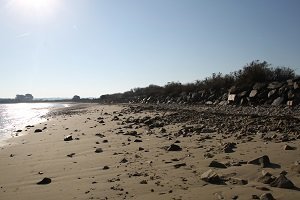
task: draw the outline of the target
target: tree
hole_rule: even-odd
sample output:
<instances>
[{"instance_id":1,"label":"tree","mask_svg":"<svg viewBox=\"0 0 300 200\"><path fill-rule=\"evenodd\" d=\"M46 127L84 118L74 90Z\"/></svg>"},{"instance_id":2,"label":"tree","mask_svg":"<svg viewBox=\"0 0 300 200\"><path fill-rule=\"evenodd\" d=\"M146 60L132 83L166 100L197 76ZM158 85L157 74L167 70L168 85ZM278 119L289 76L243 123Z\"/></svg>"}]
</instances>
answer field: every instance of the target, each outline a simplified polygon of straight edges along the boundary
<instances>
[{"instance_id":1,"label":"tree","mask_svg":"<svg viewBox=\"0 0 300 200\"><path fill-rule=\"evenodd\" d=\"M76 95L73 95L75 96L71 99L74 101L79 101L81 99L80 96Z\"/></svg>"}]
</instances>

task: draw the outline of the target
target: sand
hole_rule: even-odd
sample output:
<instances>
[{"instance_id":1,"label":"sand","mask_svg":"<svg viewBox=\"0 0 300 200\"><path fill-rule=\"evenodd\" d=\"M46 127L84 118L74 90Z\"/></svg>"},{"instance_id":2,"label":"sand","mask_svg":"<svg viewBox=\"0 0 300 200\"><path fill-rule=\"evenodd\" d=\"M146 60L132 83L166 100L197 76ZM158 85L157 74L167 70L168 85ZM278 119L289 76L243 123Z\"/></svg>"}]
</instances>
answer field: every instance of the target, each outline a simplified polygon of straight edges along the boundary
<instances>
[{"instance_id":1,"label":"sand","mask_svg":"<svg viewBox=\"0 0 300 200\"><path fill-rule=\"evenodd\" d=\"M148 116L153 117L158 116L163 117L171 112L155 110L131 110L125 105L99 105L98 104L83 107L75 112L62 112L49 118L48 121L23 130L27 135L13 138L7 141L5 146L0 147L0 199L6 200L49 199L155 199L252 199L265 193L271 193L275 199L300 199L300 176L298 172L291 170L294 162L300 160L300 144L299 140L284 142L268 142L261 140L259 135L254 135L250 141L237 141L230 135L224 137L224 133L210 133L192 134L186 137L181 136L175 137L176 133L186 124L182 123L174 123L163 126L165 130L160 127L151 129L143 123L134 122L130 119L136 119ZM287 172L286 177L293 182L296 187L292 189L279 188L258 182L257 178L261 175L263 169L277 176L283 171ZM248 183L244 185L224 183L220 184L214 184L201 180L201 174L212 168L217 174L226 176L228 180L236 178L245 179ZM267 168L258 165L246 164L250 160L263 155L268 155L273 165ZM225 169L220 169L209 167L210 162L214 160L224 163L240 162L242 166L231 166ZM219 147L226 142L236 142L236 149L231 153L218 152ZM168 147L174 143L183 149L180 151L167 151ZM43 185L36 184L46 177L51 178L51 183ZM287 144L296 148L293 150L283 150L283 146ZM67 135L72 135L73 141L63 141ZM212 153L214 158L206 158L208 153ZM94 151L99 148L103 149L98 154ZM42 129L42 132L35 133L35 129Z\"/></svg>"}]
</instances>

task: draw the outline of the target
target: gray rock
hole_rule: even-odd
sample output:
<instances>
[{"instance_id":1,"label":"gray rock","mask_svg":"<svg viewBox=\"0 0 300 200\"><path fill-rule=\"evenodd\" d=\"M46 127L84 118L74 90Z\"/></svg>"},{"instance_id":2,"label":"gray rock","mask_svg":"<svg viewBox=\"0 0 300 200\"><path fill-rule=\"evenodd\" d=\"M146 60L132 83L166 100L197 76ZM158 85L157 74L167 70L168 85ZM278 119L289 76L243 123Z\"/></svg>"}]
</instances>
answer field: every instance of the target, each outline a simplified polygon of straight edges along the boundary
<instances>
[{"instance_id":1,"label":"gray rock","mask_svg":"<svg viewBox=\"0 0 300 200\"><path fill-rule=\"evenodd\" d=\"M69 136L64 137L64 141L72 141L73 139L72 135L67 135Z\"/></svg>"},{"instance_id":2,"label":"gray rock","mask_svg":"<svg viewBox=\"0 0 300 200\"><path fill-rule=\"evenodd\" d=\"M207 182L214 184L219 184L223 183L223 181L219 176L217 173L210 169L211 170L209 170L205 172L201 175L201 179Z\"/></svg>"},{"instance_id":3,"label":"gray rock","mask_svg":"<svg viewBox=\"0 0 300 200\"><path fill-rule=\"evenodd\" d=\"M42 129L37 129L33 132L36 133L42 132Z\"/></svg>"},{"instance_id":4,"label":"gray rock","mask_svg":"<svg viewBox=\"0 0 300 200\"><path fill-rule=\"evenodd\" d=\"M248 183L248 181L243 179L235 178L230 178L226 183L234 185L247 185Z\"/></svg>"},{"instance_id":5,"label":"gray rock","mask_svg":"<svg viewBox=\"0 0 300 200\"><path fill-rule=\"evenodd\" d=\"M180 151L183 149L181 147L175 144L171 144L168 148L167 151Z\"/></svg>"},{"instance_id":6,"label":"gray rock","mask_svg":"<svg viewBox=\"0 0 300 200\"><path fill-rule=\"evenodd\" d=\"M293 183L282 174L280 175L278 176L280 177L278 177L271 183L270 184L271 187L275 187L289 189L293 189L295 187Z\"/></svg>"},{"instance_id":7,"label":"gray rock","mask_svg":"<svg viewBox=\"0 0 300 200\"><path fill-rule=\"evenodd\" d=\"M51 178L48 178L47 177L43 178L40 182L36 183L39 185L46 185L51 183L52 182Z\"/></svg>"},{"instance_id":8,"label":"gray rock","mask_svg":"<svg viewBox=\"0 0 300 200\"><path fill-rule=\"evenodd\" d=\"M95 153L102 153L103 151L103 149L101 148L97 148L95 151Z\"/></svg>"},{"instance_id":9,"label":"gray rock","mask_svg":"<svg viewBox=\"0 0 300 200\"><path fill-rule=\"evenodd\" d=\"M263 167L269 167L271 165L269 157L266 155L263 156L249 161L248 160L248 164L261 165Z\"/></svg>"},{"instance_id":10,"label":"gray rock","mask_svg":"<svg viewBox=\"0 0 300 200\"><path fill-rule=\"evenodd\" d=\"M261 195L259 199L262 200L275 200L275 199L272 195L271 193L265 193Z\"/></svg>"},{"instance_id":11,"label":"gray rock","mask_svg":"<svg viewBox=\"0 0 300 200\"><path fill-rule=\"evenodd\" d=\"M269 84L267 88L273 90L273 89L277 89L281 87L282 87L283 83L277 82L273 82Z\"/></svg>"},{"instance_id":12,"label":"gray rock","mask_svg":"<svg viewBox=\"0 0 300 200\"><path fill-rule=\"evenodd\" d=\"M271 175L273 174L267 173L269 172L262 171L262 176L258 178L258 179L257 181L265 184L269 184L275 180L277 178Z\"/></svg>"},{"instance_id":13,"label":"gray rock","mask_svg":"<svg viewBox=\"0 0 300 200\"><path fill-rule=\"evenodd\" d=\"M285 145L283 149L286 150L295 150L296 148L289 145Z\"/></svg>"},{"instance_id":14,"label":"gray rock","mask_svg":"<svg viewBox=\"0 0 300 200\"><path fill-rule=\"evenodd\" d=\"M272 97L277 91L276 89L269 91L268 94L268 98Z\"/></svg>"},{"instance_id":15,"label":"gray rock","mask_svg":"<svg viewBox=\"0 0 300 200\"><path fill-rule=\"evenodd\" d=\"M257 93L258 95L258 90L252 90L249 95L250 98L252 98L256 97Z\"/></svg>"},{"instance_id":16,"label":"gray rock","mask_svg":"<svg viewBox=\"0 0 300 200\"><path fill-rule=\"evenodd\" d=\"M225 164L224 166L224 164L217 161L212 161L209 165L209 167L220 168L227 168Z\"/></svg>"},{"instance_id":17,"label":"gray rock","mask_svg":"<svg viewBox=\"0 0 300 200\"><path fill-rule=\"evenodd\" d=\"M277 106L281 105L284 101L284 98L282 97L277 97L272 103L271 105L273 106Z\"/></svg>"}]
</instances>

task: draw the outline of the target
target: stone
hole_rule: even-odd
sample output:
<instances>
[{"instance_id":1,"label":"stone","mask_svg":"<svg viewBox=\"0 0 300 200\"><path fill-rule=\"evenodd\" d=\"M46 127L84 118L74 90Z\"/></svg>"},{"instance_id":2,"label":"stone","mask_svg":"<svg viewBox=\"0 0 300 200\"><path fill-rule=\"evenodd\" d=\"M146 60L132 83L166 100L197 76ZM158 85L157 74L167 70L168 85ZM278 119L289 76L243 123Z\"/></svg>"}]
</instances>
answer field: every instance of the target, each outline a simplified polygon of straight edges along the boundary
<instances>
[{"instance_id":1,"label":"stone","mask_svg":"<svg viewBox=\"0 0 300 200\"><path fill-rule=\"evenodd\" d=\"M109 168L109 166L105 166L104 165L103 170L108 170Z\"/></svg>"},{"instance_id":2,"label":"stone","mask_svg":"<svg viewBox=\"0 0 300 200\"><path fill-rule=\"evenodd\" d=\"M295 150L296 148L289 145L285 145L283 149L286 150Z\"/></svg>"},{"instance_id":3,"label":"stone","mask_svg":"<svg viewBox=\"0 0 300 200\"><path fill-rule=\"evenodd\" d=\"M168 147L167 151L181 151L182 149L179 145L173 144L172 144Z\"/></svg>"},{"instance_id":4,"label":"stone","mask_svg":"<svg viewBox=\"0 0 300 200\"><path fill-rule=\"evenodd\" d=\"M42 129L37 129L33 132L36 133L42 132Z\"/></svg>"},{"instance_id":5,"label":"stone","mask_svg":"<svg viewBox=\"0 0 300 200\"><path fill-rule=\"evenodd\" d=\"M248 160L248 164L261 165L263 168L268 167L271 165L269 157L266 155L263 156L249 161Z\"/></svg>"},{"instance_id":6,"label":"stone","mask_svg":"<svg viewBox=\"0 0 300 200\"><path fill-rule=\"evenodd\" d=\"M69 154L66 156L71 158L76 154L74 153L70 153L72 154Z\"/></svg>"},{"instance_id":7,"label":"stone","mask_svg":"<svg viewBox=\"0 0 300 200\"><path fill-rule=\"evenodd\" d=\"M282 97L277 97L272 103L271 105L273 106L277 106L281 105L284 101L284 98Z\"/></svg>"},{"instance_id":8,"label":"stone","mask_svg":"<svg viewBox=\"0 0 300 200\"><path fill-rule=\"evenodd\" d=\"M41 185L46 185L51 183L53 181L49 178L46 177L44 178L39 182L36 184Z\"/></svg>"},{"instance_id":9,"label":"stone","mask_svg":"<svg viewBox=\"0 0 300 200\"><path fill-rule=\"evenodd\" d=\"M287 179L285 175L281 174L282 175L278 175L280 176L278 177L271 183L270 184L271 187L275 187L289 189L293 189L295 187L293 183L288 179Z\"/></svg>"},{"instance_id":10,"label":"stone","mask_svg":"<svg viewBox=\"0 0 300 200\"><path fill-rule=\"evenodd\" d=\"M72 135L69 135L65 137L64 140L65 141L72 141L73 139Z\"/></svg>"},{"instance_id":11,"label":"stone","mask_svg":"<svg viewBox=\"0 0 300 200\"><path fill-rule=\"evenodd\" d=\"M268 94L268 98L272 97L277 91L276 89L269 91Z\"/></svg>"},{"instance_id":12,"label":"stone","mask_svg":"<svg viewBox=\"0 0 300 200\"><path fill-rule=\"evenodd\" d=\"M258 90L252 90L249 95L250 98L253 98L257 96L258 92Z\"/></svg>"},{"instance_id":13,"label":"stone","mask_svg":"<svg viewBox=\"0 0 300 200\"><path fill-rule=\"evenodd\" d=\"M234 152L233 149L234 148L236 148L236 143L234 143L228 142L230 143L225 143L223 147L224 154L225 153L230 153Z\"/></svg>"},{"instance_id":14,"label":"stone","mask_svg":"<svg viewBox=\"0 0 300 200\"><path fill-rule=\"evenodd\" d=\"M275 199L272 195L271 193L265 193L261 195L259 199L262 200L275 200Z\"/></svg>"},{"instance_id":15,"label":"stone","mask_svg":"<svg viewBox=\"0 0 300 200\"><path fill-rule=\"evenodd\" d=\"M277 82L272 82L271 84L270 82L267 88L271 90L280 88L281 86L282 88L283 83Z\"/></svg>"},{"instance_id":16,"label":"stone","mask_svg":"<svg viewBox=\"0 0 300 200\"><path fill-rule=\"evenodd\" d=\"M124 158L119 162L122 163L127 163L129 161L125 158Z\"/></svg>"},{"instance_id":17,"label":"stone","mask_svg":"<svg viewBox=\"0 0 300 200\"><path fill-rule=\"evenodd\" d=\"M186 163L181 163L179 164L175 164L174 166L176 169L181 167L186 166Z\"/></svg>"},{"instance_id":18,"label":"stone","mask_svg":"<svg viewBox=\"0 0 300 200\"><path fill-rule=\"evenodd\" d=\"M268 172L262 171L262 176L258 178L258 179L257 181L265 184L269 184L275 180L277 178L275 177L271 174Z\"/></svg>"},{"instance_id":19,"label":"stone","mask_svg":"<svg viewBox=\"0 0 300 200\"><path fill-rule=\"evenodd\" d=\"M139 184L148 184L147 180L143 180L139 182L141 183Z\"/></svg>"},{"instance_id":20,"label":"stone","mask_svg":"<svg viewBox=\"0 0 300 200\"><path fill-rule=\"evenodd\" d=\"M103 149L101 148L97 148L95 151L95 153L102 153L103 151Z\"/></svg>"},{"instance_id":21,"label":"stone","mask_svg":"<svg viewBox=\"0 0 300 200\"><path fill-rule=\"evenodd\" d=\"M135 141L134 139L134 142L139 143L140 142L144 142L140 139L136 139Z\"/></svg>"},{"instance_id":22,"label":"stone","mask_svg":"<svg viewBox=\"0 0 300 200\"><path fill-rule=\"evenodd\" d=\"M243 179L235 178L231 178L225 183L228 183L234 185L247 185L248 183L248 181Z\"/></svg>"},{"instance_id":23,"label":"stone","mask_svg":"<svg viewBox=\"0 0 300 200\"><path fill-rule=\"evenodd\" d=\"M210 169L210 170L207 171L202 174L201 177L202 180L213 184L219 184L223 183L223 181L219 176L217 173Z\"/></svg>"},{"instance_id":24,"label":"stone","mask_svg":"<svg viewBox=\"0 0 300 200\"><path fill-rule=\"evenodd\" d=\"M227 168L225 164L224 166L224 164L214 160L215 161L212 161L209 165L209 167L220 168Z\"/></svg>"}]
</instances>

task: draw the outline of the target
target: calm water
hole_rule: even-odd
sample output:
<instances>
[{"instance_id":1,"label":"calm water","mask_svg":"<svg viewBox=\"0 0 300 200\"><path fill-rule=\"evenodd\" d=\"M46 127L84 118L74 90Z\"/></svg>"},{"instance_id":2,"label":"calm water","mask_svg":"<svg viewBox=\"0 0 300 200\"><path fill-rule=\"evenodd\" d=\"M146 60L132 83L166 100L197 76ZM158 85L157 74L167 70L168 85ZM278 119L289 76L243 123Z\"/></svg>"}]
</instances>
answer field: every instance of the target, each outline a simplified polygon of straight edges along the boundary
<instances>
[{"instance_id":1,"label":"calm water","mask_svg":"<svg viewBox=\"0 0 300 200\"><path fill-rule=\"evenodd\" d=\"M17 104L0 104L0 143L6 139L10 138L16 134L16 130L23 129L28 125L33 125L47 120L41 117L48 113L50 109L68 107L70 104L54 103L19 103Z\"/></svg>"}]
</instances>

